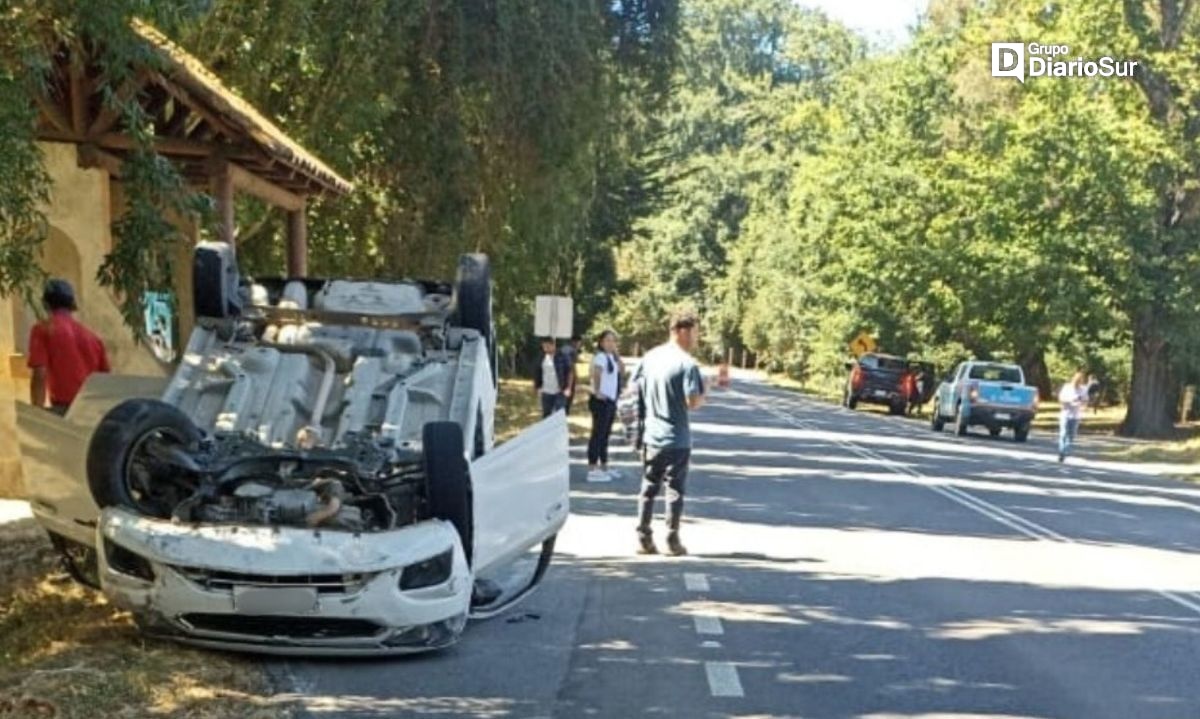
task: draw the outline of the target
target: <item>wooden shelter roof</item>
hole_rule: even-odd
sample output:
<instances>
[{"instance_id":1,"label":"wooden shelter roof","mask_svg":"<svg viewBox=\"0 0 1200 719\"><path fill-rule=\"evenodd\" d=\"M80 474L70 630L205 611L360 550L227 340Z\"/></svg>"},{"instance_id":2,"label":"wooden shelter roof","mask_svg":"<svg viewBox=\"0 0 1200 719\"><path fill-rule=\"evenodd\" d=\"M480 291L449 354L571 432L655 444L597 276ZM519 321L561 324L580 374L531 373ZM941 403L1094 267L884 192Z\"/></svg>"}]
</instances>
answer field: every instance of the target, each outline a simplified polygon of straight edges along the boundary
<instances>
[{"instance_id":1,"label":"wooden shelter roof","mask_svg":"<svg viewBox=\"0 0 1200 719\"><path fill-rule=\"evenodd\" d=\"M155 127L155 150L176 162L188 179L199 184L207 182L215 162L229 164L239 175L249 191L284 207L295 207L298 198L325 194L342 195L352 190L352 184L289 137L280 128L226 86L204 64L145 22L136 19L131 26L158 59L134 70L133 77L115 91L119 98L136 97ZM39 99L39 140L74 142L86 147L93 164L118 167L121 156L135 148L133 141L123 129L123 119L112 104L104 100L97 81L99 70L86 58L75 58L64 50L49 80L47 94Z\"/></svg>"}]
</instances>

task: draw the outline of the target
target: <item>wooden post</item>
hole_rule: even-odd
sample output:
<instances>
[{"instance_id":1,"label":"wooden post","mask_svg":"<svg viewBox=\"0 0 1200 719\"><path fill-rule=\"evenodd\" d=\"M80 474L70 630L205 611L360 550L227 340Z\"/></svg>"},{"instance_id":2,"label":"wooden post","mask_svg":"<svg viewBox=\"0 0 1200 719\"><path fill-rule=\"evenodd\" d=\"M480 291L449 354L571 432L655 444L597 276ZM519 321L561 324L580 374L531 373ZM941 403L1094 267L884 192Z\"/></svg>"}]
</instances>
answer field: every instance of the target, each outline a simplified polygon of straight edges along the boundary
<instances>
[{"instance_id":1,"label":"wooden post","mask_svg":"<svg viewBox=\"0 0 1200 719\"><path fill-rule=\"evenodd\" d=\"M235 219L234 214L234 191L232 177L229 171L227 160L218 160L210 164L210 192L215 201L218 224L218 239L229 244L234 244Z\"/></svg>"},{"instance_id":2,"label":"wooden post","mask_svg":"<svg viewBox=\"0 0 1200 719\"><path fill-rule=\"evenodd\" d=\"M297 210L292 210L287 213L288 220L287 227L287 272L289 277L298 278L307 276L307 241L306 214L304 208Z\"/></svg>"}]
</instances>

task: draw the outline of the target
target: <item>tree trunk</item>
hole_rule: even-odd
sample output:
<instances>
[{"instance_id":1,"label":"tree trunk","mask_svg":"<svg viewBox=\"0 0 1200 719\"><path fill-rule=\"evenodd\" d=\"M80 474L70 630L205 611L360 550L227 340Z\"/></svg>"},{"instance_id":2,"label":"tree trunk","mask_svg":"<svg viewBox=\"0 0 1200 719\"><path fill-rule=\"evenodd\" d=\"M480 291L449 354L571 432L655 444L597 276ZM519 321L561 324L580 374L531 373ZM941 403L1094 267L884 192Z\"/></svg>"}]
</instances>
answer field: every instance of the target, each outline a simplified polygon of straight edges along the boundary
<instances>
[{"instance_id":1,"label":"tree trunk","mask_svg":"<svg viewBox=\"0 0 1200 719\"><path fill-rule=\"evenodd\" d=\"M1151 438L1171 437L1174 433L1174 420L1176 389L1173 385L1169 360L1168 344L1153 310L1141 312L1134 323L1134 338L1131 394L1126 416L1118 430L1119 435L1128 437Z\"/></svg>"},{"instance_id":2,"label":"tree trunk","mask_svg":"<svg viewBox=\"0 0 1200 719\"><path fill-rule=\"evenodd\" d=\"M1045 358L1045 353L1043 349L1039 348L1021 353L1019 362L1025 375L1026 383L1037 388L1041 400L1046 401L1051 399L1054 395L1052 384Z\"/></svg>"}]
</instances>

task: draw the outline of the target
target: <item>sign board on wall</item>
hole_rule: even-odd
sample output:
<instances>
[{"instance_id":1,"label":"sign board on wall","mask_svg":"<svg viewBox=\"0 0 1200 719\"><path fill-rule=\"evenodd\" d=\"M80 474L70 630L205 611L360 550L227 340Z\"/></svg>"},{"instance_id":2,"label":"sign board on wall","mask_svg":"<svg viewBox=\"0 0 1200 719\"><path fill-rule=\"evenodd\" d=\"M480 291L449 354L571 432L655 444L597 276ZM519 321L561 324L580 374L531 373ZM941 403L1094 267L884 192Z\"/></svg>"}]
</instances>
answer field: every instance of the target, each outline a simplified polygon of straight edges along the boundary
<instances>
[{"instance_id":1,"label":"sign board on wall","mask_svg":"<svg viewBox=\"0 0 1200 719\"><path fill-rule=\"evenodd\" d=\"M534 334L540 337L567 338L573 335L573 301L570 297L541 295L535 298L535 308Z\"/></svg>"}]
</instances>

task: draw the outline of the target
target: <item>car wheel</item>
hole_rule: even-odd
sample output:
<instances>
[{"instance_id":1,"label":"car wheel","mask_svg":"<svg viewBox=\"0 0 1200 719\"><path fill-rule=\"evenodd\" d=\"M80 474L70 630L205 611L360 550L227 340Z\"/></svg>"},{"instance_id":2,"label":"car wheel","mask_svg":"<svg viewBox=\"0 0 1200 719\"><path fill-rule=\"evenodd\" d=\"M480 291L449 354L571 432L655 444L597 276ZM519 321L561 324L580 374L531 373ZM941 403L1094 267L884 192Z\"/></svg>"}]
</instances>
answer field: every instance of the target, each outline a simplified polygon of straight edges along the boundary
<instances>
[{"instance_id":1,"label":"car wheel","mask_svg":"<svg viewBox=\"0 0 1200 719\"><path fill-rule=\"evenodd\" d=\"M239 316L243 303L239 289L240 277L233 248L224 243L206 242L196 246L193 259L193 279L194 313L196 317L223 319Z\"/></svg>"},{"instance_id":2,"label":"car wheel","mask_svg":"<svg viewBox=\"0 0 1200 719\"><path fill-rule=\"evenodd\" d=\"M467 560L471 561L473 550L473 496L469 467L465 454L464 442L461 427L455 422L432 422L423 426L423 455L426 477L427 494L432 517L450 522L459 534Z\"/></svg>"},{"instance_id":3,"label":"car wheel","mask_svg":"<svg viewBox=\"0 0 1200 719\"><path fill-rule=\"evenodd\" d=\"M1027 441L1030 429L1028 425L1022 425L1015 428L1014 433L1014 442L1023 443Z\"/></svg>"},{"instance_id":4,"label":"car wheel","mask_svg":"<svg viewBox=\"0 0 1200 719\"><path fill-rule=\"evenodd\" d=\"M940 414L939 409L939 403L935 402L931 413L931 429L936 432L941 432L944 430L945 420Z\"/></svg>"},{"instance_id":5,"label":"car wheel","mask_svg":"<svg viewBox=\"0 0 1200 719\"><path fill-rule=\"evenodd\" d=\"M176 506L193 493L194 486L186 476L181 476L178 464L164 458L164 452L195 450L203 435L187 415L175 406L157 400L139 398L124 401L107 413L94 431L88 447L86 465L89 487L98 506L102 508L114 506L129 509L147 517L170 518Z\"/></svg>"},{"instance_id":6,"label":"car wheel","mask_svg":"<svg viewBox=\"0 0 1200 719\"><path fill-rule=\"evenodd\" d=\"M852 410L856 409L858 402L857 397L851 394L848 399L846 406Z\"/></svg>"},{"instance_id":7,"label":"car wheel","mask_svg":"<svg viewBox=\"0 0 1200 719\"><path fill-rule=\"evenodd\" d=\"M475 253L462 255L459 260L458 271L454 291L458 326L478 331L486 343L489 357L492 363L493 383L498 379L497 350L494 334L490 262L486 254Z\"/></svg>"},{"instance_id":8,"label":"car wheel","mask_svg":"<svg viewBox=\"0 0 1200 719\"><path fill-rule=\"evenodd\" d=\"M889 406L889 414L896 416L901 416L905 414L906 405L903 403L895 403Z\"/></svg>"},{"instance_id":9,"label":"car wheel","mask_svg":"<svg viewBox=\"0 0 1200 719\"><path fill-rule=\"evenodd\" d=\"M966 417L960 404L955 415L955 428L957 436L963 436L967 435L969 427Z\"/></svg>"},{"instance_id":10,"label":"car wheel","mask_svg":"<svg viewBox=\"0 0 1200 719\"><path fill-rule=\"evenodd\" d=\"M989 435L994 438L1000 436L1002 429L1001 427L994 427L989 429Z\"/></svg>"}]
</instances>

